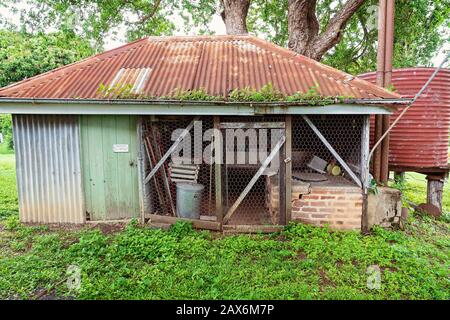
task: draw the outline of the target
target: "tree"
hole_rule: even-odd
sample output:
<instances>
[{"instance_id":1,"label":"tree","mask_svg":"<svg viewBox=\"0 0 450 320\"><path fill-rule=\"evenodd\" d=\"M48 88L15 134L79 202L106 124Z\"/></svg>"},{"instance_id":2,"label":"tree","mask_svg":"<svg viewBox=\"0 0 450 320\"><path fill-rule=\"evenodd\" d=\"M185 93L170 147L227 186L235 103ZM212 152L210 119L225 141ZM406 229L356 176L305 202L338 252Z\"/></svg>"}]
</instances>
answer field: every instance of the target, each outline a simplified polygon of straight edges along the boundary
<instances>
[{"instance_id":1,"label":"tree","mask_svg":"<svg viewBox=\"0 0 450 320\"><path fill-rule=\"evenodd\" d=\"M289 38L288 47L296 52L317 60L321 60L324 54L338 43L342 37L344 29L348 21L361 6L365 0L348 0L332 17L326 25L323 32L320 32L320 26L316 11L317 11L317 0L288 0L288 30Z\"/></svg>"},{"instance_id":2,"label":"tree","mask_svg":"<svg viewBox=\"0 0 450 320\"><path fill-rule=\"evenodd\" d=\"M222 8L221 16L225 24L226 28L227 34L248 34L247 23L247 16L250 5L250 0L220 0Z\"/></svg>"},{"instance_id":3,"label":"tree","mask_svg":"<svg viewBox=\"0 0 450 320\"><path fill-rule=\"evenodd\" d=\"M46 34L40 34L35 36L24 33L14 31L0 30L0 88L9 84L56 68L79 60L95 53L88 41L84 40L73 34L58 33Z\"/></svg>"},{"instance_id":4,"label":"tree","mask_svg":"<svg viewBox=\"0 0 450 320\"><path fill-rule=\"evenodd\" d=\"M393 64L395 68L418 66L429 66L432 59L443 45L449 38L450 16L450 7L447 0L395 0L395 17L394 58ZM354 74L376 70L377 40L377 32L376 13L378 0L366 0L347 22L345 32L342 33L338 44L328 51L322 58L323 62L336 68ZM288 46L289 36L287 23L288 19L288 0L252 0L247 22L249 31L265 38L282 46ZM325 0L318 0L316 8L316 13L319 23L320 32L323 33L332 18L347 1Z\"/></svg>"}]
</instances>

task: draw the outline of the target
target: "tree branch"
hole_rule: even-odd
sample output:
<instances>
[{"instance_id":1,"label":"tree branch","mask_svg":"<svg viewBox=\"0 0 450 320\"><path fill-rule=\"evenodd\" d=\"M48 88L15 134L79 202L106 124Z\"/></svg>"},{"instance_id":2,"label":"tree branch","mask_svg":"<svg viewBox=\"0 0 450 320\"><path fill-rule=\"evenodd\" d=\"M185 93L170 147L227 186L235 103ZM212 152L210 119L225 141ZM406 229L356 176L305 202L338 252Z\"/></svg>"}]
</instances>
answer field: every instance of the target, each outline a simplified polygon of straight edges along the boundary
<instances>
[{"instance_id":1,"label":"tree branch","mask_svg":"<svg viewBox=\"0 0 450 320\"><path fill-rule=\"evenodd\" d=\"M320 60L325 53L337 44L340 40L344 29L346 25L349 20L358 9L364 4L365 0L349 0L333 17L330 21L326 29L319 37L314 46L315 58L316 60Z\"/></svg>"},{"instance_id":2,"label":"tree branch","mask_svg":"<svg viewBox=\"0 0 450 320\"><path fill-rule=\"evenodd\" d=\"M153 6L152 10L146 15L142 17L139 21L139 24L143 24L144 23L150 19L155 15L159 8L161 1L162 0L156 0L154 5Z\"/></svg>"}]
</instances>

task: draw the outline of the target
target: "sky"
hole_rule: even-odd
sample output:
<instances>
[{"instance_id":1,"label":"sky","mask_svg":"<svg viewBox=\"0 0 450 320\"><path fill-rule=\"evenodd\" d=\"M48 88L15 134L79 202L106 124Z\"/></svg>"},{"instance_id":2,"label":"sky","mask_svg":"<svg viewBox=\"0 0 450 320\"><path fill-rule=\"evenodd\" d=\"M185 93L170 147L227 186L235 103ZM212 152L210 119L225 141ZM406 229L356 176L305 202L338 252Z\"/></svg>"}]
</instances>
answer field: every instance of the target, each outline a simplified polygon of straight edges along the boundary
<instances>
[{"instance_id":1,"label":"sky","mask_svg":"<svg viewBox=\"0 0 450 320\"><path fill-rule=\"evenodd\" d=\"M105 44L104 46L105 50L113 49L126 43L125 38L125 28L118 28L118 33L116 37L110 36L105 39ZM0 7L0 17L4 18L12 24L16 26L20 25L20 13L14 13L10 10L4 7ZM217 13L213 18L209 27L212 32L218 35L226 34L225 26L220 16ZM447 42L438 54L432 59L432 64L437 67L442 61L450 50L450 42ZM180 30L182 30L183 21L182 21L181 17L173 16L173 20ZM181 31L176 32L175 35L195 35L197 30L193 27L188 33ZM21 9L25 9L29 6L25 2L19 0L15 6L20 11Z\"/></svg>"}]
</instances>

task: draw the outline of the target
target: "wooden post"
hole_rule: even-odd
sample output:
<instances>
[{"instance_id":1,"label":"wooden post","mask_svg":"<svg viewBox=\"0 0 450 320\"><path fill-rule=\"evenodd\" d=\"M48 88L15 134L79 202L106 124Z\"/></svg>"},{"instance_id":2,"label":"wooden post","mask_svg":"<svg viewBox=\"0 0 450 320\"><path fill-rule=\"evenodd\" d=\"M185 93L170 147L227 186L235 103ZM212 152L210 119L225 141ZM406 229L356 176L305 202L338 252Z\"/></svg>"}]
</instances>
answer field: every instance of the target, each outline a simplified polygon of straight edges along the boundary
<instances>
[{"instance_id":1,"label":"wooden post","mask_svg":"<svg viewBox=\"0 0 450 320\"><path fill-rule=\"evenodd\" d=\"M285 170L286 174L286 182L285 186L286 192L285 203L286 203L285 207L286 215L286 223L290 222L292 218L292 159L292 116L287 114L285 121L285 134L286 138L285 147L286 154L285 156L286 162L286 166Z\"/></svg>"},{"instance_id":2,"label":"wooden post","mask_svg":"<svg viewBox=\"0 0 450 320\"><path fill-rule=\"evenodd\" d=\"M436 206L442 213L442 199L444 184L444 177L439 175L430 175L426 177L427 181L427 203Z\"/></svg>"},{"instance_id":3,"label":"wooden post","mask_svg":"<svg viewBox=\"0 0 450 320\"><path fill-rule=\"evenodd\" d=\"M280 205L279 208L279 225L286 225L286 197L287 199L286 190L286 165L285 161L286 157L286 144L283 144L280 150L279 159L279 200ZM285 132L282 133L285 135Z\"/></svg>"},{"instance_id":4,"label":"wooden post","mask_svg":"<svg viewBox=\"0 0 450 320\"><path fill-rule=\"evenodd\" d=\"M145 194L144 190L145 186L143 183L145 173L144 158L144 146L142 136L142 127L143 120L142 116L138 118L137 131L138 153L137 165L138 169L138 179L139 183L138 188L139 192L140 214L140 220L142 224L145 223L145 204L144 200L145 198Z\"/></svg>"},{"instance_id":5,"label":"wooden post","mask_svg":"<svg viewBox=\"0 0 450 320\"><path fill-rule=\"evenodd\" d=\"M223 219L223 215L222 180L222 166L223 140L222 136L218 136L214 135L214 148L215 158L214 162L215 170L215 180L216 210L216 216L218 222L222 223ZM214 123L215 134L218 134L220 131L220 117L215 115L213 119Z\"/></svg>"},{"instance_id":6,"label":"wooden post","mask_svg":"<svg viewBox=\"0 0 450 320\"><path fill-rule=\"evenodd\" d=\"M361 159L360 161L361 179L363 195L363 202L361 224L361 229L363 233L368 232L368 191L370 184L369 164L369 160L370 146L369 147L370 139L370 116L366 115L368 116L363 116L364 118L362 126L361 137Z\"/></svg>"}]
</instances>

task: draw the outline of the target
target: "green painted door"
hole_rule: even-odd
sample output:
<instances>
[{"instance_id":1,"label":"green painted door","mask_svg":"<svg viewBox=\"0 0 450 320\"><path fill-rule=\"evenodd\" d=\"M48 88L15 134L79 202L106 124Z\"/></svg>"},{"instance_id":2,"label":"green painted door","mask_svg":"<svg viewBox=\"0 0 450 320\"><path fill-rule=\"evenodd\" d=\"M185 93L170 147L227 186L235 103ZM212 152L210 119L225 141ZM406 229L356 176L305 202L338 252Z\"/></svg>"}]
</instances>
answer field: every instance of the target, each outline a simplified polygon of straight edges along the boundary
<instances>
[{"instance_id":1,"label":"green painted door","mask_svg":"<svg viewBox=\"0 0 450 320\"><path fill-rule=\"evenodd\" d=\"M83 172L86 210L92 221L130 218L139 216L138 176L137 167L137 134L136 127L137 119L133 116L92 116L81 116L81 133Z\"/></svg>"}]
</instances>

